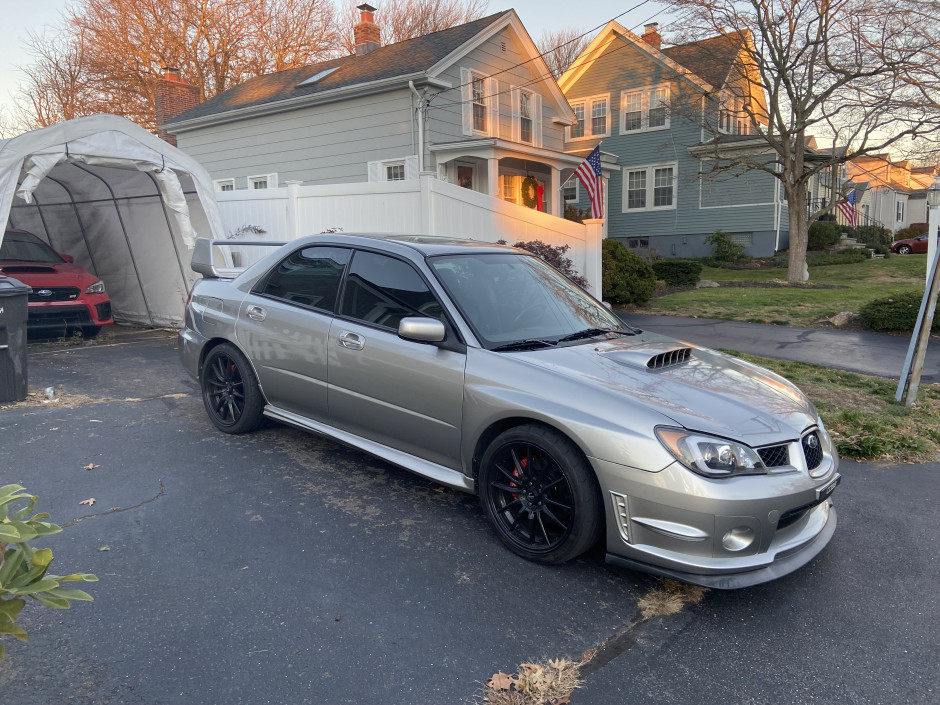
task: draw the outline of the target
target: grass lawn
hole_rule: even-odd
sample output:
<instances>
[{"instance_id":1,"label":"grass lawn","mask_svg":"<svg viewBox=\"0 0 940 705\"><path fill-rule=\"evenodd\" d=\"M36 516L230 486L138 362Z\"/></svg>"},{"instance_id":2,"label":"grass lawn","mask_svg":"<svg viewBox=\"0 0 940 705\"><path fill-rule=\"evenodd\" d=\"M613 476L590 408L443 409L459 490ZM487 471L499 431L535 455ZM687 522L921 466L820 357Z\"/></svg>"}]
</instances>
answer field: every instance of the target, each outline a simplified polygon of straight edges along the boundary
<instances>
[{"instance_id":1,"label":"grass lawn","mask_svg":"<svg viewBox=\"0 0 940 705\"><path fill-rule=\"evenodd\" d=\"M940 460L940 384L921 384L916 404L910 408L894 401L897 385L893 380L856 374L803 363L777 360L738 353L725 350L730 354L756 363L785 377L795 384L812 399L836 445L840 456L864 460L876 460L898 462L930 462Z\"/></svg>"},{"instance_id":2,"label":"grass lawn","mask_svg":"<svg viewBox=\"0 0 940 705\"><path fill-rule=\"evenodd\" d=\"M808 327L841 312L858 312L862 306L872 300L912 291L922 294L925 286L926 255L910 255L868 260L853 264L809 267L809 286L786 284L786 269L738 270L705 267L701 278L732 286L695 289L658 297L635 309L639 313L700 317ZM826 285L840 288L809 288L814 285Z\"/></svg>"}]
</instances>

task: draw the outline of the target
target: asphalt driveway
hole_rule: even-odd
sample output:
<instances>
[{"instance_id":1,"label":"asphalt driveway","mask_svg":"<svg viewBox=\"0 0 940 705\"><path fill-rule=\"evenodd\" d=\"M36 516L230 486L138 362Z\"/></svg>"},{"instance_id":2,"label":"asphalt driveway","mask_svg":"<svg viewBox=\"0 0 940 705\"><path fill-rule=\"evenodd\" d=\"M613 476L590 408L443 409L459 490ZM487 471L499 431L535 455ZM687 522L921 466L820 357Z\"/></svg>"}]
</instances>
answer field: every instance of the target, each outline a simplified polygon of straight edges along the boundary
<instances>
[{"instance_id":1,"label":"asphalt driveway","mask_svg":"<svg viewBox=\"0 0 940 705\"><path fill-rule=\"evenodd\" d=\"M846 462L836 500L841 523L830 546L802 571L771 584L731 593L712 592L675 615L642 620L636 602L660 584L651 577L606 567L598 551L563 567L543 568L510 555L498 542L474 499L317 437L274 424L248 436L228 437L210 427L195 386L178 365L173 337L153 332L120 337L116 345L61 349L30 346L30 388L57 387L59 401L0 408L0 484L22 483L66 530L46 542L55 552L54 571L94 571L101 581L88 587L97 601L59 612L28 605L20 622L30 633L29 644L7 641L7 658L0 662L0 701L28 705L53 702L146 704L468 703L491 675L530 659L572 657L601 646L573 703L930 703L940 694L940 614L936 586L940 580L937 464L891 467Z\"/></svg>"}]
</instances>

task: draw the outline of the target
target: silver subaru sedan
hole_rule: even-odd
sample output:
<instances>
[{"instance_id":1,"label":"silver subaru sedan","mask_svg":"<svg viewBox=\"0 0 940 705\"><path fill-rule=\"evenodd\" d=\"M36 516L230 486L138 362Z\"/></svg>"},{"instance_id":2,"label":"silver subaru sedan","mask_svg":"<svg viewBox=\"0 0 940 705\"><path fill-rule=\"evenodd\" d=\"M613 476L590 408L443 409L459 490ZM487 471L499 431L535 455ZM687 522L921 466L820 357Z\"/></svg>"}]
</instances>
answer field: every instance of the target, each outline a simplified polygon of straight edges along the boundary
<instances>
[{"instance_id":1,"label":"silver subaru sedan","mask_svg":"<svg viewBox=\"0 0 940 705\"><path fill-rule=\"evenodd\" d=\"M830 540L838 521L830 497L840 479L837 454L814 406L799 389L774 373L724 354L626 326L607 307L537 257L510 247L427 237L328 234L291 241L240 272L222 250L233 242L198 240L192 268L204 275L192 291L179 341L182 364L199 383L209 420L224 433L248 433L268 418L319 433L448 486L479 495L483 511L503 544L521 557L549 565L569 561L603 539L608 562L709 587L736 588L768 581L794 571L818 554Z\"/></svg>"}]
</instances>

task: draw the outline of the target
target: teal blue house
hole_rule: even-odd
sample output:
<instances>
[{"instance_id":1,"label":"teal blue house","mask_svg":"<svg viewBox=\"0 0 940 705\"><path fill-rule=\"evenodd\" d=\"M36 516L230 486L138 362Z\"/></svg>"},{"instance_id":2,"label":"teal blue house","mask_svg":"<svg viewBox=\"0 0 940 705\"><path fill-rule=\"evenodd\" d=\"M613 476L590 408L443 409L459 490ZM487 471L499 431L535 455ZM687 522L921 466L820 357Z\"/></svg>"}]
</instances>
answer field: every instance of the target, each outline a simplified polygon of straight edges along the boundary
<instances>
[{"instance_id":1,"label":"teal blue house","mask_svg":"<svg viewBox=\"0 0 940 705\"><path fill-rule=\"evenodd\" d=\"M642 37L634 34L611 21L580 55L558 81L578 121L565 129L565 152L586 156L600 141L602 154L620 166L607 180L607 236L619 239L639 255L654 251L664 257L696 257L710 254L704 239L719 229L731 234L751 256L767 256L788 247L787 207L780 183L766 171L717 170L715 157L730 156L741 150L760 155L762 142L755 139L755 119L766 113L766 101L753 68L746 61L750 35L733 31L693 43L662 48L657 24L648 24ZM583 208L589 206L584 192L574 180L568 182L563 194L568 203Z\"/></svg>"}]
</instances>

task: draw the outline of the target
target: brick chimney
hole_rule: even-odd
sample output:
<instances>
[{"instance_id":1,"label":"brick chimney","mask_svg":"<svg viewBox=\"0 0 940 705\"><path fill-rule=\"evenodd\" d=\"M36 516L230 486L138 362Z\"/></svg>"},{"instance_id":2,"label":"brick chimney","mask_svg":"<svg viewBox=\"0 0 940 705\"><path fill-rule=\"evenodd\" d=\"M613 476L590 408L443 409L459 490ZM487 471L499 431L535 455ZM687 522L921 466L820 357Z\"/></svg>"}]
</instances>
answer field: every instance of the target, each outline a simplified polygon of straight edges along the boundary
<instances>
[{"instance_id":1,"label":"brick chimney","mask_svg":"<svg viewBox=\"0 0 940 705\"><path fill-rule=\"evenodd\" d=\"M658 23L650 23L645 25L645 30L641 38L643 41L657 50L660 50L661 46L662 38L658 30Z\"/></svg>"},{"instance_id":2,"label":"brick chimney","mask_svg":"<svg viewBox=\"0 0 940 705\"><path fill-rule=\"evenodd\" d=\"M363 4L356 7L361 11L360 23L353 26L355 46L355 54L361 56L367 54L381 46L381 32L379 27L374 21L374 16L375 8L367 4Z\"/></svg>"},{"instance_id":3,"label":"brick chimney","mask_svg":"<svg viewBox=\"0 0 940 705\"><path fill-rule=\"evenodd\" d=\"M178 67L163 67L163 76L155 82L154 90L155 100L155 113L158 129L157 136L176 147L176 137L163 130L161 126L173 118L194 107L201 102L201 92L200 87L189 83L181 76Z\"/></svg>"}]
</instances>

